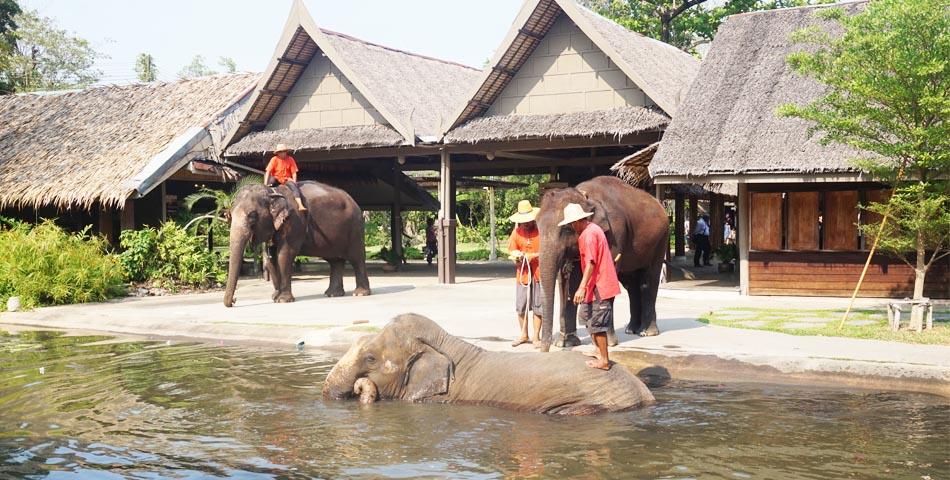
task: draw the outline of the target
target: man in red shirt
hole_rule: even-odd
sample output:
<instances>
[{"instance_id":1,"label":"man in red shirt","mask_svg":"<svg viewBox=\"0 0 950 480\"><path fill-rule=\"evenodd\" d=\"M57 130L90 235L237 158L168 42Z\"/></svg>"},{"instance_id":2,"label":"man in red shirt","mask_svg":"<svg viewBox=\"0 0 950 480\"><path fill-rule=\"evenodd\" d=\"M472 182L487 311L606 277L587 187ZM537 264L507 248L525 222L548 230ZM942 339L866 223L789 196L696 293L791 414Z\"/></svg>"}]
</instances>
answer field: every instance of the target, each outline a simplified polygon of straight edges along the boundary
<instances>
[{"instance_id":1,"label":"man in red shirt","mask_svg":"<svg viewBox=\"0 0 950 480\"><path fill-rule=\"evenodd\" d=\"M535 220L540 209L534 208L528 200L523 200L518 203L518 211L509 218L516 226L510 237L509 246L509 257L518 265L516 281L516 311L521 331L521 335L519 339L512 343L513 347L530 342L528 329L527 312L529 304L534 315L534 345L537 349L540 345L541 313L539 259L540 238Z\"/></svg>"},{"instance_id":2,"label":"man in red shirt","mask_svg":"<svg viewBox=\"0 0 950 480\"><path fill-rule=\"evenodd\" d=\"M288 155L289 148L283 144L278 144L274 151L275 156L271 158L265 169L264 184L275 188L279 185L286 185L292 192L296 200L299 212L307 210L302 201L302 195L297 185L297 176L298 168L293 157Z\"/></svg>"},{"instance_id":3,"label":"man in red shirt","mask_svg":"<svg viewBox=\"0 0 950 480\"><path fill-rule=\"evenodd\" d=\"M579 204L571 203L564 208L564 219L558 226L570 225L578 236L578 243L583 271L583 275L580 285L573 298L574 303L578 306L578 319L583 320L596 348L593 359L586 362L589 367L606 370L611 369L607 348L607 333L612 323L614 297L620 294L620 286L609 246L604 231L598 226L587 219L594 213L585 212Z\"/></svg>"}]
</instances>

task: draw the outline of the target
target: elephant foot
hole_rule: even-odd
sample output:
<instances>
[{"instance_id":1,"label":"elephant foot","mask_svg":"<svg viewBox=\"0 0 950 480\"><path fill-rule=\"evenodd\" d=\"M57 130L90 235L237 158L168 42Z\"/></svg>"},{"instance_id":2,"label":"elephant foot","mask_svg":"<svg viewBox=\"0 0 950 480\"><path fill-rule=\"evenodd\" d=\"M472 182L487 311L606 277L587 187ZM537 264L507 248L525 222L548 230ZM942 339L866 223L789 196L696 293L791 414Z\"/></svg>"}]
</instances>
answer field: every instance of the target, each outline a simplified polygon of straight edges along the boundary
<instances>
[{"instance_id":1,"label":"elephant foot","mask_svg":"<svg viewBox=\"0 0 950 480\"><path fill-rule=\"evenodd\" d=\"M277 296L275 300L276 303L291 303L295 301L295 297L291 294L287 293L289 294L282 294Z\"/></svg>"},{"instance_id":2,"label":"elephant foot","mask_svg":"<svg viewBox=\"0 0 950 480\"><path fill-rule=\"evenodd\" d=\"M272 301L277 302L278 297L280 296L280 292L278 291L274 291L271 296L272 300Z\"/></svg>"},{"instance_id":3,"label":"elephant foot","mask_svg":"<svg viewBox=\"0 0 950 480\"><path fill-rule=\"evenodd\" d=\"M566 335L559 333L557 338L554 344L557 347L573 347L581 345L581 341L574 332Z\"/></svg>"},{"instance_id":4,"label":"elephant foot","mask_svg":"<svg viewBox=\"0 0 950 480\"><path fill-rule=\"evenodd\" d=\"M628 323L625 327L625 333L629 335L634 335L639 333L636 328L633 327L632 323Z\"/></svg>"},{"instance_id":5,"label":"elephant foot","mask_svg":"<svg viewBox=\"0 0 950 480\"><path fill-rule=\"evenodd\" d=\"M616 346L620 343L619 342L614 331L610 330L612 331L608 331L607 335L608 339L608 346L612 347Z\"/></svg>"},{"instance_id":6,"label":"elephant foot","mask_svg":"<svg viewBox=\"0 0 950 480\"><path fill-rule=\"evenodd\" d=\"M361 297L362 296L367 296L371 295L371 290L368 288L361 287L357 287L353 294L353 296Z\"/></svg>"},{"instance_id":7,"label":"elephant foot","mask_svg":"<svg viewBox=\"0 0 950 480\"><path fill-rule=\"evenodd\" d=\"M657 327L654 325L638 333L641 337L656 336L660 333Z\"/></svg>"},{"instance_id":8,"label":"elephant foot","mask_svg":"<svg viewBox=\"0 0 950 480\"><path fill-rule=\"evenodd\" d=\"M331 288L325 291L325 296L330 298L335 297L341 297L345 295L345 291L342 287L337 289Z\"/></svg>"}]
</instances>

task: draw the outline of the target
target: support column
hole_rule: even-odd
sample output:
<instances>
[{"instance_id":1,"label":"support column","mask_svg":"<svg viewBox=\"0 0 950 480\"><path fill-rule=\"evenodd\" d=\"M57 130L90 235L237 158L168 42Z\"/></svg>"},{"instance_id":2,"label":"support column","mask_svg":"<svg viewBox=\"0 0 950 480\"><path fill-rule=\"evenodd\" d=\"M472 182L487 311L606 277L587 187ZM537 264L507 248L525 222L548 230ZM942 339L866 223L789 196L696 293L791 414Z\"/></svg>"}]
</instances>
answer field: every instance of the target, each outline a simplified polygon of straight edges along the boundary
<instances>
[{"instance_id":1,"label":"support column","mask_svg":"<svg viewBox=\"0 0 950 480\"><path fill-rule=\"evenodd\" d=\"M161 183L160 187L161 205L161 222L163 223L168 220L167 209L167 197L166 182Z\"/></svg>"},{"instance_id":2,"label":"support column","mask_svg":"<svg viewBox=\"0 0 950 480\"><path fill-rule=\"evenodd\" d=\"M747 185L739 182L738 187L736 215L736 239L738 250L739 269L740 291L740 295L749 295L749 267L750 223L750 214L748 190Z\"/></svg>"},{"instance_id":3,"label":"support column","mask_svg":"<svg viewBox=\"0 0 950 480\"><path fill-rule=\"evenodd\" d=\"M441 152L440 181L439 195L440 207L438 222L439 233L438 258L438 272L440 284L454 284L456 267L456 231L455 208L455 183L452 174L451 155L444 148Z\"/></svg>"},{"instance_id":4,"label":"support column","mask_svg":"<svg viewBox=\"0 0 950 480\"><path fill-rule=\"evenodd\" d=\"M391 236L391 248L399 257L403 256L402 234L403 228L401 216L401 200L402 174L398 167L398 161L393 164L392 170L393 174L392 184L394 191L391 212L391 220L390 224Z\"/></svg>"},{"instance_id":5,"label":"support column","mask_svg":"<svg viewBox=\"0 0 950 480\"><path fill-rule=\"evenodd\" d=\"M714 251L722 245L723 241L723 226L724 220L723 197L719 194L711 193L709 201L710 231L710 241L711 249Z\"/></svg>"},{"instance_id":6,"label":"support column","mask_svg":"<svg viewBox=\"0 0 950 480\"><path fill-rule=\"evenodd\" d=\"M99 226L99 234L103 236L109 243L117 243L114 233L114 228L113 215L114 211L112 207L106 206L100 204L99 211L98 228Z\"/></svg>"},{"instance_id":7,"label":"support column","mask_svg":"<svg viewBox=\"0 0 950 480\"><path fill-rule=\"evenodd\" d=\"M495 213L495 191L493 185L488 188L489 199L490 231L490 251L489 260L493 261L497 260L497 247Z\"/></svg>"},{"instance_id":8,"label":"support column","mask_svg":"<svg viewBox=\"0 0 950 480\"><path fill-rule=\"evenodd\" d=\"M698 198L694 195L690 195L689 198L688 214L689 226L690 231L686 234L691 236L696 226L698 218Z\"/></svg>"},{"instance_id":9,"label":"support column","mask_svg":"<svg viewBox=\"0 0 950 480\"><path fill-rule=\"evenodd\" d=\"M670 249L668 245L664 250L664 261L661 268L660 279L660 284L666 284L669 280L669 269L671 262ZM658 184L655 187L655 195L659 202L663 205L665 210L665 202L666 185Z\"/></svg>"},{"instance_id":10,"label":"support column","mask_svg":"<svg viewBox=\"0 0 950 480\"><path fill-rule=\"evenodd\" d=\"M684 219L685 215L684 206L684 194L678 191L675 193L674 208L674 231L675 237L674 241L675 257L685 257L685 236Z\"/></svg>"},{"instance_id":11,"label":"support column","mask_svg":"<svg viewBox=\"0 0 950 480\"><path fill-rule=\"evenodd\" d=\"M135 229L135 222L134 201L130 199L127 199L121 211L120 218L120 231L133 230Z\"/></svg>"}]
</instances>

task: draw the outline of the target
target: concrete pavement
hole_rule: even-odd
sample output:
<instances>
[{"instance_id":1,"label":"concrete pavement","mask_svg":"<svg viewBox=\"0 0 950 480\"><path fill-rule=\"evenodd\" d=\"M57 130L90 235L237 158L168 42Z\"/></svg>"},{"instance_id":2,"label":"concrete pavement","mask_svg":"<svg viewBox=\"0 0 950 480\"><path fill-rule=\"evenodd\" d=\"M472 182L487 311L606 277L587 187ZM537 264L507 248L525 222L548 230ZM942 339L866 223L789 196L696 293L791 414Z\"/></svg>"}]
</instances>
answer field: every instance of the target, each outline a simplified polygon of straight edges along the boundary
<instances>
[{"instance_id":1,"label":"concrete pavement","mask_svg":"<svg viewBox=\"0 0 950 480\"><path fill-rule=\"evenodd\" d=\"M326 269L302 275L294 281L295 303L277 305L270 301L271 284L255 279L240 280L235 308L224 308L221 292L159 297L129 298L103 303L43 308L28 312L0 313L0 324L72 330L91 330L158 338L188 337L230 342L259 342L291 346L302 339L309 348L346 349L356 337L380 327L396 314L414 312L430 317L451 333L491 350L531 350L530 344L513 349L509 345L518 331L513 307L514 283L510 265L471 262L460 266L456 285L437 285L434 267L416 263L395 274L382 273L380 264L370 266L372 297L326 298L323 293L327 286ZM950 396L950 347L827 337L793 336L779 333L712 326L696 321L702 313L726 307L747 307L803 309L844 309L848 299L791 297L741 297L733 288L689 289L679 281L660 289L658 300L659 336L642 338L617 333L622 343L612 351L612 358L644 375L711 381L755 381L922 391ZM884 310L884 299L859 299L855 308ZM616 301L618 323L627 323L628 303L625 294ZM343 280L348 292L356 286L351 274ZM578 332L587 344L584 328Z\"/></svg>"}]
</instances>

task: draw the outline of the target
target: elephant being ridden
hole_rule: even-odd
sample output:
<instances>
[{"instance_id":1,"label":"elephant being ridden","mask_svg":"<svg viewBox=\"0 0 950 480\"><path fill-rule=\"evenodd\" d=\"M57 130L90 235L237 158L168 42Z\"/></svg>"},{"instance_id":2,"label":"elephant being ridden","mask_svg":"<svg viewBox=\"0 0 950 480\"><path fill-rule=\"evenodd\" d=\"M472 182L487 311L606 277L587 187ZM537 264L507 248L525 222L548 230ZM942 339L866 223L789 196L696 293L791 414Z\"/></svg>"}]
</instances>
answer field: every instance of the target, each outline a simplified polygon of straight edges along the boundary
<instances>
[{"instance_id":1,"label":"elephant being ridden","mask_svg":"<svg viewBox=\"0 0 950 480\"><path fill-rule=\"evenodd\" d=\"M413 313L394 318L378 335L364 337L357 341L332 369L323 385L323 396L328 399L344 399L359 395L364 403L379 399L495 406L519 411L573 415L623 411L653 403L655 399L645 384L626 368L616 364L608 371L592 369L586 366L584 356L577 352L558 352L543 356L532 353L494 352L485 350L451 335L428 318Z\"/></svg>"},{"instance_id":2,"label":"elephant being ridden","mask_svg":"<svg viewBox=\"0 0 950 480\"><path fill-rule=\"evenodd\" d=\"M291 290L291 280L294 258L299 255L325 258L330 265L330 284L325 293L328 297L344 296L343 275L346 260L354 267L357 287L354 296L365 296L371 293L365 263L364 225L361 210L349 194L341 190L324 184L309 181L298 183L309 211L298 211L293 195L285 185L274 190L263 185L250 185L243 188L236 194L230 210L230 256L228 276L223 305L231 307L235 301L234 294L246 245L265 244L264 267L268 272L275 288L271 299L281 304L295 300Z\"/></svg>"},{"instance_id":3,"label":"elephant being ridden","mask_svg":"<svg viewBox=\"0 0 950 480\"><path fill-rule=\"evenodd\" d=\"M540 276L542 287L542 351L547 352L551 346L554 309L555 284L560 276L561 334L555 346L575 346L580 344L576 331L575 309L570 304L570 297L580 280L579 255L577 235L569 225L561 227L557 225L562 219L564 206L575 202L594 215L589 219L604 231L616 264L618 278L628 293L630 302L630 320L625 329L626 333L650 336L659 334L656 322L656 299L661 270L669 245L669 220L666 211L657 199L643 190L633 187L616 177L602 176L581 183L574 188L557 189L546 192L543 196L537 222L540 234ZM607 338L612 346L617 344L614 326L610 325ZM565 282L564 268L569 262L575 266L569 280Z\"/></svg>"}]
</instances>

